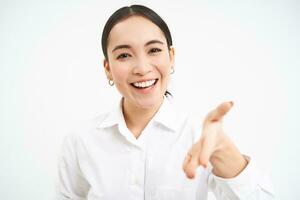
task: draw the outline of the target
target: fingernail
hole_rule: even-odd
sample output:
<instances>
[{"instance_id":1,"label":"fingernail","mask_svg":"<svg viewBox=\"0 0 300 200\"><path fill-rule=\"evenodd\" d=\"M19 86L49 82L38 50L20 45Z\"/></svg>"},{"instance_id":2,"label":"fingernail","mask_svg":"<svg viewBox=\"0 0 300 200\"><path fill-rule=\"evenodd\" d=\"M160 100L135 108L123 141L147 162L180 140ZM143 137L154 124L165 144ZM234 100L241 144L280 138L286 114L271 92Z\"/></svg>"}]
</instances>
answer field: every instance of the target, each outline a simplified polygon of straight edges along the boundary
<instances>
[{"instance_id":1,"label":"fingernail","mask_svg":"<svg viewBox=\"0 0 300 200\"><path fill-rule=\"evenodd\" d=\"M233 101L228 102L230 103L231 107L234 105Z\"/></svg>"}]
</instances>

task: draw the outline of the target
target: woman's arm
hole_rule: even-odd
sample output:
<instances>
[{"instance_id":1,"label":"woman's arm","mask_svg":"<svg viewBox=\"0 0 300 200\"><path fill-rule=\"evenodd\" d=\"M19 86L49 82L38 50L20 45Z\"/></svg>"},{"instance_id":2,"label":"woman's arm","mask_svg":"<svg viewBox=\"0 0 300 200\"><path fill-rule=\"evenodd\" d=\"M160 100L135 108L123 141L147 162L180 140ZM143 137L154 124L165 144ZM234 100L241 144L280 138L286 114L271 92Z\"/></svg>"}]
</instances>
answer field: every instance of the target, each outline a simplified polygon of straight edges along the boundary
<instances>
[{"instance_id":1,"label":"woman's arm","mask_svg":"<svg viewBox=\"0 0 300 200\"><path fill-rule=\"evenodd\" d=\"M222 119L226 113L230 110L233 104L230 102L226 102L217 107L216 109L209 113L204 121L202 133L199 141L194 144L187 155L183 164L183 168L188 178L194 178L195 176L196 168L200 166L207 167L209 163L212 165L212 174L210 178L210 186L218 199L240 199L241 196L244 199L258 199L259 196L264 197L262 199L273 199L273 194L270 184L261 184L260 177L253 178L256 173L256 170L248 167L249 162L239 151L233 143L224 133L222 127Z\"/></svg>"}]
</instances>

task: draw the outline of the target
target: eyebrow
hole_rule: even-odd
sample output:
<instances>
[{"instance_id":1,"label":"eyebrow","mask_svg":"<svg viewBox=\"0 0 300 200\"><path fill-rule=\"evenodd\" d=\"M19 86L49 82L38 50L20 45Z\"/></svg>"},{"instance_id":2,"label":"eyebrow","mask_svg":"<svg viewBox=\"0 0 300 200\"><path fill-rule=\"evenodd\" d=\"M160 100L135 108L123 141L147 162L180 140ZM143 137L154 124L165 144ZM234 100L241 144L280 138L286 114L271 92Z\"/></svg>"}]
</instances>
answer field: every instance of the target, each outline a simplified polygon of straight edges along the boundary
<instances>
[{"instance_id":1,"label":"eyebrow","mask_svg":"<svg viewBox=\"0 0 300 200\"><path fill-rule=\"evenodd\" d=\"M123 45L118 45L111 51L113 52L119 49L127 48L128 49L133 48L131 46L126 44L121 44ZM162 41L158 40L151 40L149 41L144 45L145 47L151 44L155 44L156 43L160 44L164 44Z\"/></svg>"}]
</instances>

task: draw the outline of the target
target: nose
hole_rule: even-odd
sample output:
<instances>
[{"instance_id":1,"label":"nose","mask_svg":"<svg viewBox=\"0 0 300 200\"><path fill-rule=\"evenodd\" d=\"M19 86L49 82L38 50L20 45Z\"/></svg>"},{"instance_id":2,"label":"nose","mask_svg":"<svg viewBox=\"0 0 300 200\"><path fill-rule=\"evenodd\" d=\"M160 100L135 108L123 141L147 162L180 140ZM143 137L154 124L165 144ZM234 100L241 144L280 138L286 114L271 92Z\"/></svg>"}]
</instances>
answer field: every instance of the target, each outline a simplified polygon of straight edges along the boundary
<instances>
[{"instance_id":1,"label":"nose","mask_svg":"<svg viewBox=\"0 0 300 200\"><path fill-rule=\"evenodd\" d=\"M141 57L138 59L137 60L133 69L133 74L143 76L149 73L150 71L151 73L151 67L152 69L150 62L146 59L148 58Z\"/></svg>"}]
</instances>

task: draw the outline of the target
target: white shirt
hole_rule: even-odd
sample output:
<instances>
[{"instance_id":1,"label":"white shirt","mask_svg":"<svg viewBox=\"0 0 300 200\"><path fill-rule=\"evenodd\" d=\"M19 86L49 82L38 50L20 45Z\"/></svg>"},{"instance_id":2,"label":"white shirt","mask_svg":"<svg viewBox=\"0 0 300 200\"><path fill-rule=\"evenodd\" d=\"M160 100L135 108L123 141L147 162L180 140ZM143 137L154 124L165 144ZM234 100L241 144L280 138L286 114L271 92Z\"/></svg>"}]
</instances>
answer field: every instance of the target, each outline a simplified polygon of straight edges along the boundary
<instances>
[{"instance_id":1,"label":"white shirt","mask_svg":"<svg viewBox=\"0 0 300 200\"><path fill-rule=\"evenodd\" d=\"M215 176L210 168L205 169L198 167L196 179L187 179L183 171L182 166L186 154L193 144L199 139L201 132L201 123L184 114L177 112L171 102L166 97L159 110L145 128L137 140L127 127L122 112L121 103L117 108L110 112L102 115L93 120L86 126L67 136L64 141L58 167L57 190L57 199L90 200L178 200L232 199L274 199L270 182L256 169L252 159L243 171L236 178L226 179Z\"/></svg>"}]
</instances>

